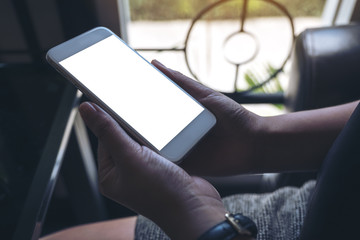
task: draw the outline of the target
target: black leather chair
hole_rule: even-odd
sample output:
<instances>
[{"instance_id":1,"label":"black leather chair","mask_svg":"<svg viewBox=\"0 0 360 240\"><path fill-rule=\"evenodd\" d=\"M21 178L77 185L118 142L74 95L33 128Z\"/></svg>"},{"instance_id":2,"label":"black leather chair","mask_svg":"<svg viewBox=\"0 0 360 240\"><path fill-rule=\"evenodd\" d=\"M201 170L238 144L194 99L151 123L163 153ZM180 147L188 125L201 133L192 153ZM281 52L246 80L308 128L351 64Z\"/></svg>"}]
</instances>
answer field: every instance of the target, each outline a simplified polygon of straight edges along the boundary
<instances>
[{"instance_id":1,"label":"black leather chair","mask_svg":"<svg viewBox=\"0 0 360 240\"><path fill-rule=\"evenodd\" d=\"M292 59L292 66L289 89L286 96L286 108L291 111L296 111L319 108L349 102L360 98L360 94L359 90L360 84L360 25L354 24L353 25L308 29L298 36L295 46Z\"/></svg>"}]
</instances>

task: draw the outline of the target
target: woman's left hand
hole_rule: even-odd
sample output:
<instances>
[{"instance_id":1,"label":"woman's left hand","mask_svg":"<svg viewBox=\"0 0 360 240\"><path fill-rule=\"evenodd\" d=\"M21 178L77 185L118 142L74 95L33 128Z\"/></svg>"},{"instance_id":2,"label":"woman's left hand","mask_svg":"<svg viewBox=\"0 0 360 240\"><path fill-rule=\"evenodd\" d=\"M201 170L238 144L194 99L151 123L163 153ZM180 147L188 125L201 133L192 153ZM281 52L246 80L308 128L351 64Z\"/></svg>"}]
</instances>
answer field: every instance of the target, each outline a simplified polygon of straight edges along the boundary
<instances>
[{"instance_id":1,"label":"woman's left hand","mask_svg":"<svg viewBox=\"0 0 360 240\"><path fill-rule=\"evenodd\" d=\"M189 176L183 169L146 147L139 144L130 137L119 125L114 119L94 103L82 103L79 108L82 117L87 125L98 138L99 146L98 152L99 178L100 190L104 195L144 216L148 217L161 227L172 239L195 239L211 227L224 220L225 209L218 193L208 182L201 178Z\"/></svg>"}]
</instances>

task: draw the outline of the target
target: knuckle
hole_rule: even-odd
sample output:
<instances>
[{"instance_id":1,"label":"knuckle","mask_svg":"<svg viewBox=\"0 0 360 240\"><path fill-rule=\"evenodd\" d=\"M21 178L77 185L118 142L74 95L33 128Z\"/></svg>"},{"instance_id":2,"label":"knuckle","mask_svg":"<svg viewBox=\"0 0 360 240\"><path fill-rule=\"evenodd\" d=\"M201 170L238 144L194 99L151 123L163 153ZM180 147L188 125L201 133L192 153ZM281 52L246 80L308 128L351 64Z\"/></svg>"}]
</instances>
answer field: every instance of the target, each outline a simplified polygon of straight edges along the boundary
<instances>
[{"instance_id":1,"label":"knuckle","mask_svg":"<svg viewBox=\"0 0 360 240\"><path fill-rule=\"evenodd\" d=\"M174 70L173 72L173 76L178 79L181 79L185 77L186 76L181 73L181 72Z\"/></svg>"},{"instance_id":2,"label":"knuckle","mask_svg":"<svg viewBox=\"0 0 360 240\"><path fill-rule=\"evenodd\" d=\"M104 196L112 200L121 204L123 204L124 203L126 194L124 195L122 191L119 190L119 188L116 188L116 190L112 187L113 183L112 185L109 181L108 183L100 183L98 189L99 187L99 192Z\"/></svg>"},{"instance_id":3,"label":"knuckle","mask_svg":"<svg viewBox=\"0 0 360 240\"><path fill-rule=\"evenodd\" d=\"M105 117L100 121L98 122L96 130L97 134L97 136L99 139L99 140L104 138L105 137L109 134L113 132L115 127L114 121L108 118L110 117Z\"/></svg>"}]
</instances>

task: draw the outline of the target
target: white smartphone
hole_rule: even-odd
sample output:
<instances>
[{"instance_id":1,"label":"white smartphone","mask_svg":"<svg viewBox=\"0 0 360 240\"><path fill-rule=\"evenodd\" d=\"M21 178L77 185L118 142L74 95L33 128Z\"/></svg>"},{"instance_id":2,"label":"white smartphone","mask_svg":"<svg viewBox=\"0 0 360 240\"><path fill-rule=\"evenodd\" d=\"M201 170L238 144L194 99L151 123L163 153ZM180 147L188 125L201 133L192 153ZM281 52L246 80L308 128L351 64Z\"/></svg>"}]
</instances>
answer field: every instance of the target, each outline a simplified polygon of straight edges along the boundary
<instances>
[{"instance_id":1,"label":"white smartphone","mask_svg":"<svg viewBox=\"0 0 360 240\"><path fill-rule=\"evenodd\" d=\"M48 62L93 101L105 110L139 142L149 147L171 161L178 162L199 142L216 123L216 118L198 102L142 57L111 31L103 27L98 27L61 44L49 50L46 57Z\"/></svg>"}]
</instances>

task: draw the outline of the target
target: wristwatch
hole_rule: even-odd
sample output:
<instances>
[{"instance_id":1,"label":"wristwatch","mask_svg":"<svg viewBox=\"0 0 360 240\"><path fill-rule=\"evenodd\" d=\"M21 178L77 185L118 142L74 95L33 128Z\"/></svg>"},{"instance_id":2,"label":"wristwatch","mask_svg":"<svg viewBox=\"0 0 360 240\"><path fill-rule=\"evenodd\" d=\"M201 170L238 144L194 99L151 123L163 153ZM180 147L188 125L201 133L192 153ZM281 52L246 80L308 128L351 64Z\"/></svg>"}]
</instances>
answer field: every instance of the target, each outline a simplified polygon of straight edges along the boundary
<instances>
[{"instance_id":1,"label":"wristwatch","mask_svg":"<svg viewBox=\"0 0 360 240\"><path fill-rule=\"evenodd\" d=\"M249 218L241 214L235 214L225 213L226 220L216 225L200 236L197 240L231 240L239 236L248 236L256 239L257 233L257 228L255 223Z\"/></svg>"}]
</instances>

